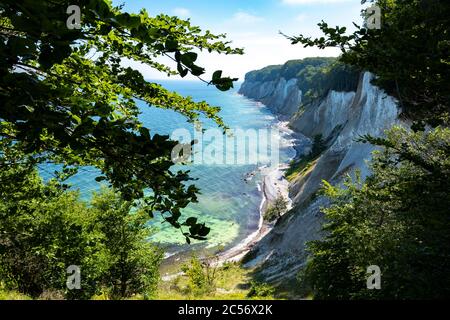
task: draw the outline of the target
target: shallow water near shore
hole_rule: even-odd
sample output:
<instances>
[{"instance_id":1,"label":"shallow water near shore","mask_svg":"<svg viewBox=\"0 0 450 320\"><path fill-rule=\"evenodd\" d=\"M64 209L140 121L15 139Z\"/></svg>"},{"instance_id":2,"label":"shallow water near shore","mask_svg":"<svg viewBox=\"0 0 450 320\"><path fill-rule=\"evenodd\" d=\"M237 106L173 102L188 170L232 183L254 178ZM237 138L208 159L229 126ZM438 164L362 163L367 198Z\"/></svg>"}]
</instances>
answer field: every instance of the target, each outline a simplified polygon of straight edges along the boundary
<instances>
[{"instance_id":1,"label":"shallow water near shore","mask_svg":"<svg viewBox=\"0 0 450 320\"><path fill-rule=\"evenodd\" d=\"M232 164L193 164L181 166L176 166L175 170L190 170L192 177L198 179L193 183L202 190L197 203L192 204L183 210L183 219L192 216L198 218L199 222L204 222L212 229L206 242L194 241L192 245L187 245L181 232L155 218L151 224L155 229L155 233L150 239L165 248L167 256L177 253L216 247L230 248L244 241L260 227L260 209L263 196L261 189L262 176L260 169L269 164L264 162L240 165ZM255 129L276 128L280 123L267 107L257 102L252 101L237 93L239 86L227 92L222 92L201 82L191 81L162 81L164 86L185 96L190 96L196 101L205 101L212 105L222 107L220 115L229 129ZM139 102L142 112L140 119L145 125L151 129L151 134L162 134L171 135L175 130L183 128L193 133L195 129L193 124L187 122L186 118L176 112L149 107ZM82 197L86 199L95 191L99 191L100 185L94 181L96 175L94 170L84 169L70 180L74 188L79 188ZM287 131L280 131L275 139L279 139L280 145L279 153L280 163L286 163L295 155L295 151L292 147L292 139ZM208 119L201 119L203 129L216 128L218 126Z\"/></svg>"}]
</instances>

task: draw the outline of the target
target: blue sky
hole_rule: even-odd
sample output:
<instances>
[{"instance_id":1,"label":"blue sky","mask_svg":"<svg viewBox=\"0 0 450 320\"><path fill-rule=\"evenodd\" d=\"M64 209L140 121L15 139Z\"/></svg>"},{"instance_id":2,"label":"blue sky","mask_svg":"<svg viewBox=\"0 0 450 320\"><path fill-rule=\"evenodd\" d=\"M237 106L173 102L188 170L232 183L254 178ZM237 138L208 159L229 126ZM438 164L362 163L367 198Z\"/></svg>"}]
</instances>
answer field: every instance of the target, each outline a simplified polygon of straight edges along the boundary
<instances>
[{"instance_id":1,"label":"blue sky","mask_svg":"<svg viewBox=\"0 0 450 320\"><path fill-rule=\"evenodd\" d=\"M336 56L340 53L336 49L320 50L313 48L304 48L300 45L292 46L287 39L279 35L279 31L291 35L302 34L314 36L321 35L316 24L323 19L331 25L347 26L352 29L352 21L361 23L360 11L362 7L359 0L164 0L120 1L114 0L114 4L124 3L126 11L137 12L141 8L146 8L150 15L163 13L191 19L192 24L200 26L203 30L207 29L214 33L227 33L229 40L233 41L233 46L245 48L245 56L227 56L215 54L201 53L198 61L200 65L207 68L208 73L205 78L212 72L218 69L224 70L227 75L238 77L242 80L246 72L274 64L281 64L288 60L314 56ZM138 66L146 78L159 79L164 79L166 76L146 67ZM170 61L160 60L166 62L170 64Z\"/></svg>"}]
</instances>

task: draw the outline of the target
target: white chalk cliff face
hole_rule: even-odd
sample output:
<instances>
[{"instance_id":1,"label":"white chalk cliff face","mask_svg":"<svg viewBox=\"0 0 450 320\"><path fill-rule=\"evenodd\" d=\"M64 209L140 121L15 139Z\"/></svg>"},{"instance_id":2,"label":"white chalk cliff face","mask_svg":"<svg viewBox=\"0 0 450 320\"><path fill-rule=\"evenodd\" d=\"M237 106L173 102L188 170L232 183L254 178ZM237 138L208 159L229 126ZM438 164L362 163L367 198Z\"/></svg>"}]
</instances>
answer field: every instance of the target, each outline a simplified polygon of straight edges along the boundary
<instances>
[{"instance_id":1,"label":"white chalk cliff face","mask_svg":"<svg viewBox=\"0 0 450 320\"><path fill-rule=\"evenodd\" d=\"M395 99L386 95L384 91L371 84L372 75L367 72L362 74L356 92L342 92L330 91L326 97L314 102L298 112L302 93L293 89L293 82L281 79L276 83L243 83L240 93L265 103L272 111L285 115L291 115L290 125L296 132L310 138L320 133L328 143L328 148L308 171L290 183L290 196L293 201L293 209L279 220L273 230L256 245L254 249L246 258L246 264L250 266L262 266L261 273L267 281L278 282L288 280L295 276L306 260L305 244L309 241L320 239L323 216L319 208L327 204L327 199L316 195L323 179L338 185L347 173L360 169L363 178L369 174L366 163L374 149L373 145L363 144L355 141L358 137L368 134L380 137L386 129L399 122L399 110Z\"/></svg>"},{"instance_id":2,"label":"white chalk cliff face","mask_svg":"<svg viewBox=\"0 0 450 320\"><path fill-rule=\"evenodd\" d=\"M248 97L261 102L270 108L275 113L281 115L290 116L297 111L302 99L302 94L297 85L297 79L292 79L287 81L283 77L275 81L262 82L258 81L253 82L245 81L238 92Z\"/></svg>"}]
</instances>

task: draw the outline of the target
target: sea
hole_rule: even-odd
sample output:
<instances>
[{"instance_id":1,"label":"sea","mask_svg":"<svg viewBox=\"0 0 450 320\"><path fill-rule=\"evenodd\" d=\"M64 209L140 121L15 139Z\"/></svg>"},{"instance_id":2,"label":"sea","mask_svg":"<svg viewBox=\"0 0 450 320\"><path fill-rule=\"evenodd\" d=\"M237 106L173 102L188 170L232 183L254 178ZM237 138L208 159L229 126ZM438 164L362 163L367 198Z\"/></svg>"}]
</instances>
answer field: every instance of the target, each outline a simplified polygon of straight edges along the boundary
<instances>
[{"instance_id":1,"label":"sea","mask_svg":"<svg viewBox=\"0 0 450 320\"><path fill-rule=\"evenodd\" d=\"M215 163L211 161L201 161L175 166L173 170L189 170L191 177L197 179L193 182L200 190L197 203L192 203L182 211L182 217L197 217L199 222L204 222L211 230L206 241L194 241L189 246L180 231L163 222L159 217L150 222L153 232L150 240L165 248L166 256L203 248L214 248L227 249L237 245L249 237L260 226L261 206L264 196L261 188L262 174L261 168L272 167L276 170L277 165L268 154L273 155L275 150L266 150L259 144L256 152L261 153L256 161L226 161ZM223 92L200 81L187 81L169 80L158 82L168 89L190 97L196 101L205 101L211 105L221 107L220 116L230 130L241 130L245 132L268 132L270 143L269 149L276 147L280 164L287 164L295 155L292 136L287 131L279 130L282 124L265 105L238 94L239 83L231 90ZM202 117L197 124L189 123L184 116L171 110L157 108L138 102L141 111L140 119L144 125L150 129L151 134L162 134L172 136L176 139L179 132L199 133L199 126L207 132L211 129L217 134L219 128L212 120ZM100 191L101 185L95 181L97 170L90 168L82 168L79 173L69 179L72 188L80 191L81 198L87 200L96 192ZM230 148L227 152L243 153L239 148ZM208 143L204 142L203 149L208 148ZM211 139L210 143L216 143Z\"/></svg>"}]
</instances>

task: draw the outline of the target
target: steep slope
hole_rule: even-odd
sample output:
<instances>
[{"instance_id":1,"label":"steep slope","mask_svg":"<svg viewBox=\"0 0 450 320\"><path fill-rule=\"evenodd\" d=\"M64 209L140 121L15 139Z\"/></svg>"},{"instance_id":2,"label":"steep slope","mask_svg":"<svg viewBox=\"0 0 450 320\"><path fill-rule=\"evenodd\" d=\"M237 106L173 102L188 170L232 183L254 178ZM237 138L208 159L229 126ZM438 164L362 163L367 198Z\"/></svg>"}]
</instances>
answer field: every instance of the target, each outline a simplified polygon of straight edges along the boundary
<instances>
[{"instance_id":1,"label":"steep slope","mask_svg":"<svg viewBox=\"0 0 450 320\"><path fill-rule=\"evenodd\" d=\"M300 108L301 94L292 92L292 82L279 80L277 84L271 83L243 83L240 93L265 103L275 112L279 112L283 115L291 115L290 126L297 132L311 139L317 135L321 135L327 143L327 148L316 161L312 162L307 170L298 173L291 182L290 195L294 205L293 209L282 217L271 232L254 247L245 260L247 266L261 266L259 273L265 280L280 283L293 278L306 260L305 243L320 238L323 218L319 208L327 204L326 198L316 195L323 179L335 184L341 182L344 175L355 169L360 169L364 179L368 172L365 161L370 159L373 146L356 142L357 138L366 134L381 135L383 131L398 122L399 110L395 100L371 84L372 75L366 71L360 75L356 91L342 92L331 90L322 98L314 100L309 104ZM296 95L296 99L289 98Z\"/></svg>"},{"instance_id":2,"label":"steep slope","mask_svg":"<svg viewBox=\"0 0 450 320\"><path fill-rule=\"evenodd\" d=\"M309 103L314 96L323 94L330 89L356 89L356 85L358 80L358 73L349 68L337 63L335 58L314 57L300 60L291 60L282 65L269 66L265 68L247 73L245 77L245 81L242 85L239 92L247 97L255 99L265 104L275 113L279 115L290 117L298 110L298 106L302 103Z\"/></svg>"},{"instance_id":3,"label":"steep slope","mask_svg":"<svg viewBox=\"0 0 450 320\"><path fill-rule=\"evenodd\" d=\"M270 107L273 112L280 115L291 116L297 111L302 99L302 92L297 85L298 80L294 78L289 80L282 77L281 78L269 81L245 81L238 92L250 98L257 100Z\"/></svg>"}]
</instances>

